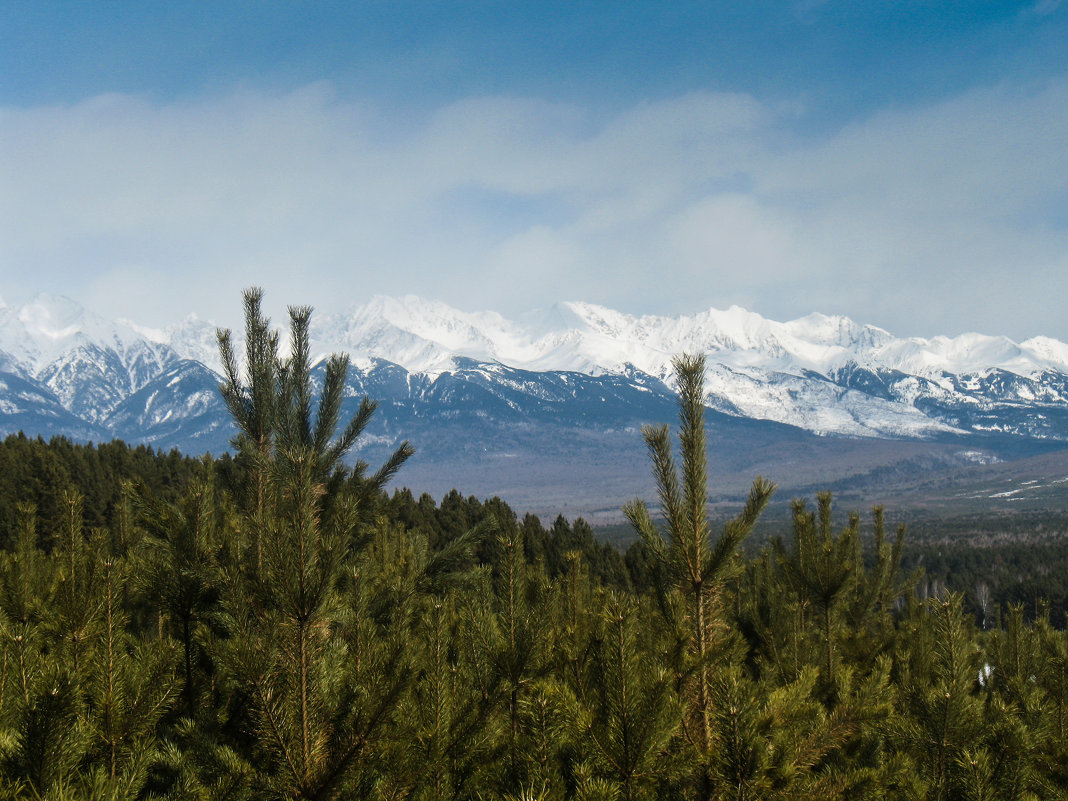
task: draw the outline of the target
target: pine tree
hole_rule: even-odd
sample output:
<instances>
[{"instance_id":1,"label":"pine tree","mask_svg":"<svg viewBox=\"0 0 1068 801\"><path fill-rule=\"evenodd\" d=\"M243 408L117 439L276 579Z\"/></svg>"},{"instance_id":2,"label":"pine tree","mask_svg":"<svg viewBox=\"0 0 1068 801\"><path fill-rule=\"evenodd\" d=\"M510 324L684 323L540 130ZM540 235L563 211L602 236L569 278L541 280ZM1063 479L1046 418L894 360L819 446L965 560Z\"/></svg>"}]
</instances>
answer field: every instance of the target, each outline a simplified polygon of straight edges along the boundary
<instances>
[{"instance_id":1,"label":"pine tree","mask_svg":"<svg viewBox=\"0 0 1068 801\"><path fill-rule=\"evenodd\" d=\"M101 599L98 589L99 554L103 538L100 530L91 530L87 538L83 525L83 496L75 490L69 489L63 493L64 513L63 529L54 552L56 558L55 613L51 631L56 640L56 645L68 666L76 695L80 694L80 688L87 675L87 660L99 620L98 609Z\"/></svg>"},{"instance_id":2,"label":"pine tree","mask_svg":"<svg viewBox=\"0 0 1068 801\"><path fill-rule=\"evenodd\" d=\"M894 608L907 594L911 593L918 580L917 573L904 574L900 568L906 533L905 524L898 525L893 543L886 542L884 507L877 506L872 509L874 560L870 569L866 567L858 552L858 569L852 597L845 610L847 657L852 665L859 667L874 664L878 656L891 652L897 634Z\"/></svg>"},{"instance_id":3,"label":"pine tree","mask_svg":"<svg viewBox=\"0 0 1068 801\"><path fill-rule=\"evenodd\" d=\"M244 293L245 329L245 376L247 383L243 382L229 329L218 329L217 338L226 380L219 389L239 433L233 443L247 470L251 486L245 487L247 516L250 527L253 566L257 572L261 567L263 541L267 510L267 472L271 457L276 424L278 396L278 335L270 328L270 320L261 314L262 289L250 288Z\"/></svg>"},{"instance_id":4,"label":"pine tree","mask_svg":"<svg viewBox=\"0 0 1068 801\"><path fill-rule=\"evenodd\" d=\"M688 632L694 668L678 672L693 675L686 691L688 710L684 723L685 734L707 764L713 748L711 686L714 659L726 640L723 603L726 583L739 569L738 548L751 531L774 490L774 485L758 477L753 484L744 510L728 523L714 544L707 515L707 459L704 420L704 358L681 356L673 361L679 390L681 471L676 469L667 426L646 427L643 432L653 463L653 471L667 528L667 538L656 528L644 501L630 502L623 510L655 557L666 566L669 579L685 598L684 626ZM707 778L702 779L704 797L708 797Z\"/></svg>"},{"instance_id":5,"label":"pine tree","mask_svg":"<svg viewBox=\"0 0 1068 801\"><path fill-rule=\"evenodd\" d=\"M358 489L369 487L377 493L412 452L405 442L378 472L356 484L344 481L349 471L342 462L366 426L376 405L366 399L343 430L337 434L348 367L347 357L333 356L326 362L318 403L313 405L309 331L311 309L290 307L290 356L284 362L276 359L277 338L259 312L259 292L246 292L248 386L241 385L227 332L218 337L229 380L222 388L241 432L237 442L252 468L254 486L247 499L245 517L254 533L254 566L249 585L238 575L231 575L230 605L235 624L235 641L226 647L232 668L252 700L256 753L265 761L259 790L272 796L323 799L354 791L358 768L397 702L405 675L374 677L388 684L369 697L367 683L355 682L349 652L338 628L344 602L340 588L349 573L359 539Z\"/></svg>"},{"instance_id":6,"label":"pine tree","mask_svg":"<svg viewBox=\"0 0 1068 801\"><path fill-rule=\"evenodd\" d=\"M500 557L495 569L483 577L484 585L478 605L471 610L468 622L475 637L470 647L482 652L470 655L479 683L495 698L502 717L501 762L498 774L498 793L517 793L530 786L532 769L539 763L530 750L528 719L523 716L539 683L550 671L550 639L548 579L540 568L526 561L523 534L514 521L497 519L498 534L494 539Z\"/></svg>"},{"instance_id":7,"label":"pine tree","mask_svg":"<svg viewBox=\"0 0 1068 801\"><path fill-rule=\"evenodd\" d=\"M68 693L56 700L49 693L58 683L42 690L56 674L50 662L45 630L51 615L53 586L51 566L43 552L38 549L36 509L32 504L22 503L18 506L17 533L14 550L0 552L0 634L3 638L2 673L0 677L0 768L3 781L0 788L13 797L24 786L43 791L57 778L64 776L68 768L51 764L62 756L63 727L73 720L74 702Z\"/></svg>"},{"instance_id":8,"label":"pine tree","mask_svg":"<svg viewBox=\"0 0 1068 801\"><path fill-rule=\"evenodd\" d=\"M962 596L951 595L944 599L932 599L916 607L908 623L910 629L907 648L895 665L902 713L892 722L895 736L917 767L916 778L923 785L925 797L934 801L955 798L970 784L976 784L971 769L990 756L980 749L986 725L984 699L977 690L981 664L973 635L962 609Z\"/></svg>"},{"instance_id":9,"label":"pine tree","mask_svg":"<svg viewBox=\"0 0 1068 801\"><path fill-rule=\"evenodd\" d=\"M966 773L971 780L973 797L979 797L982 791L986 796L1013 801L1046 795L1056 785L1042 769L1051 754L1046 750L1056 727L1056 700L1050 697L1048 679L1050 665L1042 651L1042 630L1040 626L1026 626L1022 608L1017 605L1010 608L1004 619L1004 628L989 634L988 662L982 666L982 688L988 692L984 742L972 749L965 761Z\"/></svg>"},{"instance_id":10,"label":"pine tree","mask_svg":"<svg viewBox=\"0 0 1068 801\"><path fill-rule=\"evenodd\" d=\"M493 717L499 708L498 698L480 692L467 670L465 647L472 636L467 620L456 608L466 600L458 591L452 590L442 594L422 597L410 635L416 643L415 664L416 675L398 716L398 734L405 741L398 753L397 785L408 788L409 797L437 801L467 797L474 788L492 782L496 760L501 752L501 728Z\"/></svg>"},{"instance_id":11,"label":"pine tree","mask_svg":"<svg viewBox=\"0 0 1068 801\"><path fill-rule=\"evenodd\" d=\"M357 562L344 586L345 607L338 626L368 704L395 695L395 710L380 707L390 715L375 757L376 792L385 797L440 799L466 797L494 762L493 744L498 740L487 730L497 699L479 693L464 667L463 644L471 639L459 610L471 588L472 555L477 542L488 531L488 524L472 528L433 553L425 539L381 518L375 536Z\"/></svg>"},{"instance_id":12,"label":"pine tree","mask_svg":"<svg viewBox=\"0 0 1068 801\"><path fill-rule=\"evenodd\" d=\"M858 580L860 571L859 518L855 514L850 516L849 522L836 538L832 532L831 495L827 492L818 494L818 518L806 509L803 501L793 502L794 548L792 554L783 557L786 576L798 598L803 615L802 627L812 618L822 631L824 648L822 663L824 681L829 688L834 684L837 661L836 642L839 616Z\"/></svg>"},{"instance_id":13,"label":"pine tree","mask_svg":"<svg viewBox=\"0 0 1068 801\"><path fill-rule=\"evenodd\" d=\"M812 667L804 668L796 680L780 687L754 682L739 666L731 665L718 672L710 689L713 699L712 732L714 745L710 760L709 780L713 797L743 801L766 799L841 797L821 786L821 777L812 771L828 753L842 744L850 732L850 726L827 712L814 696L817 673Z\"/></svg>"},{"instance_id":14,"label":"pine tree","mask_svg":"<svg viewBox=\"0 0 1068 801\"><path fill-rule=\"evenodd\" d=\"M175 674L177 656L171 640L140 640L129 633L127 616L122 601L128 587L130 565L122 559L104 551L100 556L98 639L94 649L90 677L86 689L87 703L83 711L86 736L87 758L76 783L84 797L133 800L142 797L150 767L162 754L157 726L170 709L181 686Z\"/></svg>"},{"instance_id":15,"label":"pine tree","mask_svg":"<svg viewBox=\"0 0 1068 801\"><path fill-rule=\"evenodd\" d=\"M774 698L787 703L765 708L751 721L775 720L774 730L787 741L767 745L783 761L767 760L747 783L764 782L763 796L802 791L805 797L883 797L888 787L899 784L910 768L904 760L888 754L884 730L892 713L889 658L897 639L892 605L909 584L897 574L903 529L894 548L886 544L881 509L874 510L875 558L871 571L865 567L860 548L858 516L853 515L838 536L832 531L830 494L821 493L819 515L808 512L800 500L793 503L793 540L790 548L777 541L749 563L739 594L739 623L752 648L747 664L759 686L747 689L752 698ZM818 762L786 760L788 753L818 755ZM736 700L733 707L748 708ZM764 753L757 744L753 753Z\"/></svg>"},{"instance_id":16,"label":"pine tree","mask_svg":"<svg viewBox=\"0 0 1068 801\"><path fill-rule=\"evenodd\" d=\"M604 603L598 632L590 644L587 657L572 681L556 690L576 732L576 740L590 762L593 774L610 782L619 797L625 801L656 797L659 783L667 783L672 777L669 745L679 726L679 700L674 688L674 676L657 664L648 643L641 643L636 600L610 591Z\"/></svg>"},{"instance_id":17,"label":"pine tree","mask_svg":"<svg viewBox=\"0 0 1068 801\"><path fill-rule=\"evenodd\" d=\"M8 712L21 703L27 705L34 675L38 671L44 645L41 625L52 606L52 578L50 566L43 552L37 546L38 535L35 506L23 503L18 506L17 536L14 551L0 551L0 636L3 640L0 680L0 719L8 721Z\"/></svg>"},{"instance_id":18,"label":"pine tree","mask_svg":"<svg viewBox=\"0 0 1068 801\"><path fill-rule=\"evenodd\" d=\"M222 606L223 572L216 558L230 530L226 520L229 510L215 499L214 489L210 481L201 478L192 484L185 498L177 503L163 503L145 495L138 499L147 536L141 550L140 593L154 600L163 630L180 646L182 667L182 714L193 718L198 712L204 679L213 672L210 655L212 638L228 636L229 621Z\"/></svg>"}]
</instances>

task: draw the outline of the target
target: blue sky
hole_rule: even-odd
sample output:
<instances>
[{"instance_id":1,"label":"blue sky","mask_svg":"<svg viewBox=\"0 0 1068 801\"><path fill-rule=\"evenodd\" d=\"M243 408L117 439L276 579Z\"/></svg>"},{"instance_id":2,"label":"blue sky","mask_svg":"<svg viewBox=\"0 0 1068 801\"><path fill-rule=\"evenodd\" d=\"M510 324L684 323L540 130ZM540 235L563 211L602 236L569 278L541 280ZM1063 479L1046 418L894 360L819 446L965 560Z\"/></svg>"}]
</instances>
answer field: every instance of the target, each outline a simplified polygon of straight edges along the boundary
<instances>
[{"instance_id":1,"label":"blue sky","mask_svg":"<svg viewBox=\"0 0 1068 801\"><path fill-rule=\"evenodd\" d=\"M779 320L817 311L846 314L906 336L979 330L1022 338L1042 333L1068 340L1068 317L1061 312L1068 276L1068 2L703 2L651 3L220 2L58 3L7 1L0 11L0 296L15 304L43 291L66 294L103 313L161 326L192 312L232 325L243 286L260 284L274 303L301 302L334 312L377 294L420 294L470 310L488 308L510 314L568 299L588 300L634 313L677 314L738 304Z\"/></svg>"}]
</instances>

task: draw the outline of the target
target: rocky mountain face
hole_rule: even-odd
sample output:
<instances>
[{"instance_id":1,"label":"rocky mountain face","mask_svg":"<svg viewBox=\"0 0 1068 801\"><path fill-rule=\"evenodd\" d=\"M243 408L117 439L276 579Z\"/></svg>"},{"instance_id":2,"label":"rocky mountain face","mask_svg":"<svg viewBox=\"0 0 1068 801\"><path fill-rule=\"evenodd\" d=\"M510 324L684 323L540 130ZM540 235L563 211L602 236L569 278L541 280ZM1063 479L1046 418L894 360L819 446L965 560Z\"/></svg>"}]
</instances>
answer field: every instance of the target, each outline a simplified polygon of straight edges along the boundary
<instances>
[{"instance_id":1,"label":"rocky mountain face","mask_svg":"<svg viewBox=\"0 0 1068 801\"><path fill-rule=\"evenodd\" d=\"M635 317L588 304L566 303L510 321L494 313L463 313L435 301L376 298L344 315L313 317L313 347L317 353L346 352L352 359L347 395L353 409L366 394L381 404L360 456L372 461L406 438L416 443L420 455L411 465L427 477L453 470L452 484L479 469L500 479L509 468L527 474L526 485L537 485L539 474L577 473L565 482L574 488L591 469L646 474L639 430L644 423L672 422L675 414L670 361L679 352L706 353L710 426L723 463L742 472L814 453L857 453L858 441L867 443L867 453L917 453L910 443L944 460L987 461L1056 448L1068 440L1068 345L1043 337L1016 344L1006 338L969 334L954 338L904 339L842 317L812 315L782 324L736 307L677 318ZM192 316L165 331L102 319L64 298L43 296L24 306L0 308L0 434L61 435L78 440L122 439L190 453L223 452L234 432L217 391L220 379L214 325Z\"/></svg>"}]
</instances>

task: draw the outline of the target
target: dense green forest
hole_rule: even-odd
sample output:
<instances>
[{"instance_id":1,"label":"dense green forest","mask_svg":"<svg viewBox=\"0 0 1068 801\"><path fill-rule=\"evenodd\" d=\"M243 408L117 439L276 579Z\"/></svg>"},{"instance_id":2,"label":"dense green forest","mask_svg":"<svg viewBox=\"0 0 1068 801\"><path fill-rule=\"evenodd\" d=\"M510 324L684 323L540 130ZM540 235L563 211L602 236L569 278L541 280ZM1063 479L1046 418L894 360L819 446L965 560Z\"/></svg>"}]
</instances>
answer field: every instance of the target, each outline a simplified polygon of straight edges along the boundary
<instances>
[{"instance_id":1,"label":"dense green forest","mask_svg":"<svg viewBox=\"0 0 1068 801\"><path fill-rule=\"evenodd\" d=\"M406 442L377 470L348 458L375 409L367 400L352 420L339 419L347 360L330 359L318 400L312 396L306 308L291 310L292 356L280 361L277 340L252 291L246 295L246 353L239 359L226 332L219 338L227 380L221 389L239 430L234 458L198 460L115 443L93 447L10 436L0 447L0 797L35 799L644 799L1053 799L1068 793L1068 634L1064 631L1064 550L1052 544L1034 563L1012 543L985 543L986 569L970 547L928 542L911 551L903 528L888 533L881 509L836 520L830 494L794 504L779 536L745 547L775 487L757 478L739 516L715 526L708 520L701 359L678 358L680 420L676 439L666 427L646 430L657 487L657 519L641 500L624 509L639 539L624 552L601 542L583 520L520 518L504 503L450 493L441 500L384 490L412 450ZM1012 589L1030 571L1042 576L1056 610Z\"/></svg>"}]
</instances>

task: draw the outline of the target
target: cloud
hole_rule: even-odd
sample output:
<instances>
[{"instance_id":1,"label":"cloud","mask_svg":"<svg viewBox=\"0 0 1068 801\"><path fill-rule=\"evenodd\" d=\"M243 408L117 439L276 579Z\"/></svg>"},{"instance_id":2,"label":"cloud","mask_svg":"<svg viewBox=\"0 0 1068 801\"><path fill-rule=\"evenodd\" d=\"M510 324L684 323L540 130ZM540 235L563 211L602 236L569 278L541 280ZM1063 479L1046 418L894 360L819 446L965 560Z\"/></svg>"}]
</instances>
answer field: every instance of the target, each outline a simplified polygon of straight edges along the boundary
<instances>
[{"instance_id":1,"label":"cloud","mask_svg":"<svg viewBox=\"0 0 1068 801\"><path fill-rule=\"evenodd\" d=\"M1001 86L977 90L932 106L883 112L854 124L814 146L797 148L763 165L761 188L772 193L794 192L821 203L845 201L901 216L978 217L1002 219L1025 212L1029 206L1042 205L1065 187L1068 155L1062 145L1068 132L1068 81L1061 80L1036 87Z\"/></svg>"},{"instance_id":2,"label":"cloud","mask_svg":"<svg viewBox=\"0 0 1068 801\"><path fill-rule=\"evenodd\" d=\"M1057 11L1062 4L1062 0L1041 0L1030 7L1029 11L1038 16L1047 16Z\"/></svg>"},{"instance_id":3,"label":"cloud","mask_svg":"<svg viewBox=\"0 0 1068 801\"><path fill-rule=\"evenodd\" d=\"M924 330L931 333L945 320L956 330L977 328L1021 335L1039 325L1066 333L1058 312L1046 299L1047 290L1068 291L1068 218L1062 208L1068 193L1068 157L1062 145L1068 135L1068 83L1062 80L1035 87L1001 86L977 90L933 106L885 112L856 123L833 136L767 159L756 168L755 193L767 203L790 210L803 227L810 250L820 253L833 274L847 275L851 266L882 285L882 300L870 308L879 323L894 330L893 314L921 322Z\"/></svg>"},{"instance_id":4,"label":"cloud","mask_svg":"<svg viewBox=\"0 0 1068 801\"><path fill-rule=\"evenodd\" d=\"M816 310L849 314L905 335L976 329L999 333L1068 335L1051 297L1068 291L1067 195L1068 81L987 87L925 107L889 109L826 134L803 133L797 106L776 106L742 93L690 93L605 115L583 107L524 97L473 97L409 118L337 96L328 83L280 94L246 91L164 104L129 95L100 96L74 105L0 109L0 258L8 302L40 290L67 292L107 313L161 325L191 311L232 323L242 286L261 284L277 302L308 302L325 309L341 308L375 293L427 295L465 308L490 307L509 313L566 298L581 298L639 312L674 313L739 303L779 319Z\"/></svg>"}]
</instances>

